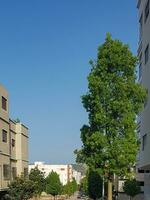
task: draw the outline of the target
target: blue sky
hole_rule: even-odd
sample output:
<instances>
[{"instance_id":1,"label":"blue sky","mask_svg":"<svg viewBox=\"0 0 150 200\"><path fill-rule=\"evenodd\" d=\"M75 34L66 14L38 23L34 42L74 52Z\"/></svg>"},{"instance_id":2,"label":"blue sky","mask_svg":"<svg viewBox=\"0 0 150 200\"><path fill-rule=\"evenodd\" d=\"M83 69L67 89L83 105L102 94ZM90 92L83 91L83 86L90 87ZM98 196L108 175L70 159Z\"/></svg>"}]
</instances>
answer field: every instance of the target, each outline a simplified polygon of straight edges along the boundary
<instances>
[{"instance_id":1,"label":"blue sky","mask_svg":"<svg viewBox=\"0 0 150 200\"><path fill-rule=\"evenodd\" d=\"M96 59L97 48L104 40L106 32L110 32L114 38L117 38L130 45L132 51L136 53L138 38L138 30L136 0L107 0L103 1L97 0L27 0L23 1L17 0L7 0L0 3L0 82L8 89L10 97L10 114L13 119L18 118L29 127L30 131L29 152L30 162L39 161L43 161L51 163L71 163L75 161L73 151L81 146L80 137L80 128L87 120L87 115L81 104L80 96L87 91L87 82L86 78L90 69L89 59Z\"/></svg>"}]
</instances>

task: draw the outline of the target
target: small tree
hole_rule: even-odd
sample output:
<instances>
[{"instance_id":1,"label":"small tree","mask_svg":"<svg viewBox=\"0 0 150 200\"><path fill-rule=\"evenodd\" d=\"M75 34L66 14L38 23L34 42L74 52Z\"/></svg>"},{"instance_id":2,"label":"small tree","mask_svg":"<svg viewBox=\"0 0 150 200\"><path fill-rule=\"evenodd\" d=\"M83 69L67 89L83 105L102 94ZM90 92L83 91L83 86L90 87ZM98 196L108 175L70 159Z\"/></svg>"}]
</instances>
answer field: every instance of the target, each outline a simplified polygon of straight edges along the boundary
<instances>
[{"instance_id":1,"label":"small tree","mask_svg":"<svg viewBox=\"0 0 150 200\"><path fill-rule=\"evenodd\" d=\"M98 172L94 171L91 170L88 175L88 193L89 197L95 200L101 197L102 195L102 179Z\"/></svg>"},{"instance_id":2,"label":"small tree","mask_svg":"<svg viewBox=\"0 0 150 200\"><path fill-rule=\"evenodd\" d=\"M27 179L22 176L21 177L17 177L9 186L7 199L14 200L27 200L33 197L35 190L35 185L33 181Z\"/></svg>"},{"instance_id":3,"label":"small tree","mask_svg":"<svg viewBox=\"0 0 150 200\"><path fill-rule=\"evenodd\" d=\"M130 180L128 180L124 183L124 187L123 188L125 193L129 196L130 196L130 200L131 199L135 196L141 192L141 188L140 187L139 182L134 179Z\"/></svg>"},{"instance_id":4,"label":"small tree","mask_svg":"<svg viewBox=\"0 0 150 200\"><path fill-rule=\"evenodd\" d=\"M57 173L52 171L48 176L46 179L46 191L49 195L50 194L54 196L54 200L55 198L55 196L59 194L61 194L62 190L62 185L60 181L59 176Z\"/></svg>"},{"instance_id":5,"label":"small tree","mask_svg":"<svg viewBox=\"0 0 150 200\"><path fill-rule=\"evenodd\" d=\"M80 191L81 191L86 194L88 194L88 177L86 176L81 180L80 187Z\"/></svg>"},{"instance_id":6,"label":"small tree","mask_svg":"<svg viewBox=\"0 0 150 200\"><path fill-rule=\"evenodd\" d=\"M78 187L76 180L73 178L73 180L68 182L67 184L63 186L63 194L66 194L70 196L75 192L77 191Z\"/></svg>"},{"instance_id":7,"label":"small tree","mask_svg":"<svg viewBox=\"0 0 150 200\"><path fill-rule=\"evenodd\" d=\"M69 195L67 196L71 196L73 193L73 186L71 182L69 182L65 185L64 185L63 189L63 193Z\"/></svg>"},{"instance_id":8,"label":"small tree","mask_svg":"<svg viewBox=\"0 0 150 200\"><path fill-rule=\"evenodd\" d=\"M29 175L29 179L34 182L35 186L35 196L40 196L43 191L45 190L46 182L45 183L44 173L40 171L36 166L33 170L32 168Z\"/></svg>"},{"instance_id":9,"label":"small tree","mask_svg":"<svg viewBox=\"0 0 150 200\"><path fill-rule=\"evenodd\" d=\"M73 193L77 191L78 189L78 185L75 179L74 177L72 181Z\"/></svg>"}]
</instances>

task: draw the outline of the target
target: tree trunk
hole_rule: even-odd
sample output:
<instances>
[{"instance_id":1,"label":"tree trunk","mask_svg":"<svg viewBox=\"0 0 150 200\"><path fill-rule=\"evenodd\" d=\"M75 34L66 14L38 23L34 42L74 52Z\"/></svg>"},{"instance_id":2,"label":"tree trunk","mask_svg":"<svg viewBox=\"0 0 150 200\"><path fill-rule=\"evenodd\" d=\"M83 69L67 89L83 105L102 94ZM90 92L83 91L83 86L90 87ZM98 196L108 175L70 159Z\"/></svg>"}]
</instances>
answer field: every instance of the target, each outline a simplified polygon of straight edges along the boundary
<instances>
[{"instance_id":1,"label":"tree trunk","mask_svg":"<svg viewBox=\"0 0 150 200\"><path fill-rule=\"evenodd\" d=\"M112 200L112 181L110 180L108 180L108 200Z\"/></svg>"}]
</instances>

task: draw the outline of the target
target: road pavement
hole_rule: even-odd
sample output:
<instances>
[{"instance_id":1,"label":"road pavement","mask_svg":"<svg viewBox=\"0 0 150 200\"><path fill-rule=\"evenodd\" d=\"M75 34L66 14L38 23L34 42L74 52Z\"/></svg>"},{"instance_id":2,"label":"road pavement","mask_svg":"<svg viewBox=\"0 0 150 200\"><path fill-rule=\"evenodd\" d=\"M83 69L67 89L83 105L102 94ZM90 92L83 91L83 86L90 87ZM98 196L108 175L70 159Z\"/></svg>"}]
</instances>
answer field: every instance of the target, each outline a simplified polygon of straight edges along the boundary
<instances>
[{"instance_id":1,"label":"road pavement","mask_svg":"<svg viewBox=\"0 0 150 200\"><path fill-rule=\"evenodd\" d=\"M78 193L80 192L76 192L75 194L68 199L66 200L87 200L87 198L83 197L81 197L83 196Z\"/></svg>"}]
</instances>

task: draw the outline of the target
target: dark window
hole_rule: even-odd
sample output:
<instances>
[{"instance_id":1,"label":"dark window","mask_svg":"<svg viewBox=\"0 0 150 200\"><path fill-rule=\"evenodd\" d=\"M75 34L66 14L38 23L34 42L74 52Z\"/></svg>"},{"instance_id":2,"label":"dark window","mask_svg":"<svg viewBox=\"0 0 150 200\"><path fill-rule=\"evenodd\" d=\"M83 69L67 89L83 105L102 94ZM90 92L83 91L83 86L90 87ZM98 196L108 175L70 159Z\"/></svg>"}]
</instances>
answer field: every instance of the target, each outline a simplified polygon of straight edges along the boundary
<instances>
[{"instance_id":1,"label":"dark window","mask_svg":"<svg viewBox=\"0 0 150 200\"><path fill-rule=\"evenodd\" d=\"M142 13L139 21L139 40L141 40L143 27L143 15Z\"/></svg>"},{"instance_id":2,"label":"dark window","mask_svg":"<svg viewBox=\"0 0 150 200\"><path fill-rule=\"evenodd\" d=\"M140 186L144 186L144 182L142 181L140 181L139 184Z\"/></svg>"},{"instance_id":3,"label":"dark window","mask_svg":"<svg viewBox=\"0 0 150 200\"><path fill-rule=\"evenodd\" d=\"M2 96L2 108L5 110L7 110L7 99Z\"/></svg>"},{"instance_id":4,"label":"dark window","mask_svg":"<svg viewBox=\"0 0 150 200\"><path fill-rule=\"evenodd\" d=\"M16 140L12 139L12 147L15 147L15 141Z\"/></svg>"},{"instance_id":5,"label":"dark window","mask_svg":"<svg viewBox=\"0 0 150 200\"><path fill-rule=\"evenodd\" d=\"M138 77L139 81L142 75L142 52L139 57L139 66Z\"/></svg>"},{"instance_id":6,"label":"dark window","mask_svg":"<svg viewBox=\"0 0 150 200\"><path fill-rule=\"evenodd\" d=\"M145 65L148 61L149 57L149 46L148 44L145 50Z\"/></svg>"},{"instance_id":7,"label":"dark window","mask_svg":"<svg viewBox=\"0 0 150 200\"><path fill-rule=\"evenodd\" d=\"M2 131L2 141L6 143L7 143L7 131L3 130Z\"/></svg>"},{"instance_id":8,"label":"dark window","mask_svg":"<svg viewBox=\"0 0 150 200\"><path fill-rule=\"evenodd\" d=\"M139 57L139 62L142 63L142 52Z\"/></svg>"},{"instance_id":9,"label":"dark window","mask_svg":"<svg viewBox=\"0 0 150 200\"><path fill-rule=\"evenodd\" d=\"M146 149L145 148L146 143L147 139L147 134L145 134L142 139L142 150Z\"/></svg>"},{"instance_id":10,"label":"dark window","mask_svg":"<svg viewBox=\"0 0 150 200\"><path fill-rule=\"evenodd\" d=\"M150 173L150 170L146 170L145 173Z\"/></svg>"},{"instance_id":11,"label":"dark window","mask_svg":"<svg viewBox=\"0 0 150 200\"><path fill-rule=\"evenodd\" d=\"M4 164L3 167L3 176L5 180L10 180L10 166L6 164Z\"/></svg>"},{"instance_id":12,"label":"dark window","mask_svg":"<svg viewBox=\"0 0 150 200\"><path fill-rule=\"evenodd\" d=\"M12 179L14 180L17 176L17 168L16 167L12 167Z\"/></svg>"},{"instance_id":13,"label":"dark window","mask_svg":"<svg viewBox=\"0 0 150 200\"><path fill-rule=\"evenodd\" d=\"M142 74L142 64L140 62L139 69L139 77L138 77L140 81Z\"/></svg>"},{"instance_id":14,"label":"dark window","mask_svg":"<svg viewBox=\"0 0 150 200\"><path fill-rule=\"evenodd\" d=\"M145 23L149 15L149 0L148 0L145 7Z\"/></svg>"},{"instance_id":15,"label":"dark window","mask_svg":"<svg viewBox=\"0 0 150 200\"><path fill-rule=\"evenodd\" d=\"M28 168L24 168L24 177L27 177L28 175Z\"/></svg>"},{"instance_id":16,"label":"dark window","mask_svg":"<svg viewBox=\"0 0 150 200\"><path fill-rule=\"evenodd\" d=\"M144 173L144 170L142 170L138 169L138 173Z\"/></svg>"}]
</instances>

